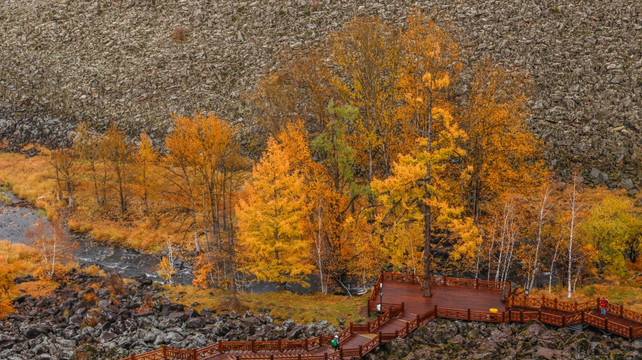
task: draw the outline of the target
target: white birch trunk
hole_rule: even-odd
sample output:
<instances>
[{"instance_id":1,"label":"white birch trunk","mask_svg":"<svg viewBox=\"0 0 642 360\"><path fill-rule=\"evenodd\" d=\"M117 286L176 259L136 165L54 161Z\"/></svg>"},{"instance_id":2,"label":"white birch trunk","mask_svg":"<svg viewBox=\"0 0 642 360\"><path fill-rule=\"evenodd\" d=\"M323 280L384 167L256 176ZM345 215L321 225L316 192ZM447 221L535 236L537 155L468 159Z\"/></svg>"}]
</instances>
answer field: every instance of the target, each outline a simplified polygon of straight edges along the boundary
<instances>
[{"instance_id":1,"label":"white birch trunk","mask_svg":"<svg viewBox=\"0 0 642 360\"><path fill-rule=\"evenodd\" d=\"M573 252L574 234L576 211L576 196L577 176L573 176L573 184L571 196L571 217L570 232L568 252L568 293L567 295L568 299L572 299L572 260Z\"/></svg>"}]
</instances>

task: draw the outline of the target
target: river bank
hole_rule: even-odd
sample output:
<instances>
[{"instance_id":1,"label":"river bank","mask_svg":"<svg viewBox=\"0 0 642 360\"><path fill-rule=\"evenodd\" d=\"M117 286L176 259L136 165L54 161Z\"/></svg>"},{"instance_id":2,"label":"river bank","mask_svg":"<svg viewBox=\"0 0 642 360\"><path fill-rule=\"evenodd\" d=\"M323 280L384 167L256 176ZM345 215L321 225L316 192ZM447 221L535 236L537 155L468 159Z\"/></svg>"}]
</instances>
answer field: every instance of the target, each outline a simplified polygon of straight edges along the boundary
<instances>
[{"instance_id":1,"label":"river bank","mask_svg":"<svg viewBox=\"0 0 642 360\"><path fill-rule=\"evenodd\" d=\"M156 274L156 269L160 261L160 255L115 245L98 242L85 234L72 233L72 237L78 246L74 256L79 266L84 267L95 265L107 272L114 272L125 278L133 278L139 276L145 276L156 282L165 282ZM47 218L42 210L37 209L26 201L19 198L14 194L5 189L0 192L4 200L0 202L0 240L7 240L13 243L29 244L29 240L25 235L26 231L38 221L48 222ZM172 280L178 284L191 284L193 277L190 264L181 258L177 258L174 264L177 270Z\"/></svg>"}]
</instances>

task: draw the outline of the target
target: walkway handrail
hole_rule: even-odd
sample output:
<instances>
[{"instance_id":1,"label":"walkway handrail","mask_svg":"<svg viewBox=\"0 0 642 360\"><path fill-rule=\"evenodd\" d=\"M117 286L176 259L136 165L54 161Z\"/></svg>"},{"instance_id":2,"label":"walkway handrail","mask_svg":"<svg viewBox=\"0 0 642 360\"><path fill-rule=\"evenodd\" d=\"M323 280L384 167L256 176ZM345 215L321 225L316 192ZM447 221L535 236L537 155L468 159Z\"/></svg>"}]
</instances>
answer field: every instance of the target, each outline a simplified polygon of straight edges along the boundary
<instances>
[{"instance_id":1,"label":"walkway handrail","mask_svg":"<svg viewBox=\"0 0 642 360\"><path fill-rule=\"evenodd\" d=\"M393 332L381 332L382 327L405 311L405 304L383 303L383 313L365 324L351 324L338 334L340 344L344 344L353 335L366 333L375 335L367 343L356 348L342 348L338 351L321 355L304 354L283 354L282 351L307 351L329 345L333 338L322 336L301 340L252 341L221 341L204 348L192 350L184 350L165 347L139 355L132 355L124 360L204 360L229 351L247 351L253 353L235 356L237 359L254 360L270 360L276 358L280 360L339 360L361 357L383 342L405 337L420 326L438 317L442 318L499 323L504 322L520 322L539 321L543 323L563 327L583 323L629 338L642 338L642 314L611 303L607 310L610 314L631 321L624 324L610 321L605 317L592 314L598 307L598 302L588 301L579 303L544 297L508 296L506 300L506 311L493 313L468 309L437 307L406 321L404 326ZM495 292L510 291L510 283L434 276L430 278L432 285L439 286L480 289ZM419 275L381 272L368 303L368 312L379 303L379 284L389 281L419 283L423 280ZM257 353L259 351L279 351L278 355ZM518 310L513 308L524 308L533 310ZM563 312L562 314L551 312L550 310Z\"/></svg>"},{"instance_id":2,"label":"walkway handrail","mask_svg":"<svg viewBox=\"0 0 642 360\"><path fill-rule=\"evenodd\" d=\"M535 308L547 308L567 312L589 311L599 309L600 300L599 296L595 301L591 300L580 302L573 302L562 300L555 298L548 298L544 296L538 297L531 297L521 295L517 296L510 296L505 303L508 308L514 307ZM631 310L626 308L622 305L608 304L607 309L608 313L622 318L628 320L642 324L642 313Z\"/></svg>"}]
</instances>

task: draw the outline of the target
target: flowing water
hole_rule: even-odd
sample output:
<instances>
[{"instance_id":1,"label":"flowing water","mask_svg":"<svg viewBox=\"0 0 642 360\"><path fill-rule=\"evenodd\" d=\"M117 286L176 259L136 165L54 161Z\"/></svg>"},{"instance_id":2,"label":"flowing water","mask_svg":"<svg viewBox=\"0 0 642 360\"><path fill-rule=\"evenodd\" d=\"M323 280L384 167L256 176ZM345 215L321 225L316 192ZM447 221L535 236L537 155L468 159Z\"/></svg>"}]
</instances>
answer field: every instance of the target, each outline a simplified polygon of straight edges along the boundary
<instances>
[{"instance_id":1,"label":"flowing water","mask_svg":"<svg viewBox=\"0 0 642 360\"><path fill-rule=\"evenodd\" d=\"M146 276L159 283L165 282L156 274L156 269L160 261L160 256L118 246L112 244L100 243L83 234L72 234L78 246L74 254L76 260L81 267L95 265L107 272L112 271L126 278L133 278L139 276ZM41 211L7 191L0 190L0 240L7 240L13 243L29 244L29 240L25 235L26 231L39 220L47 222L47 219ZM193 277L191 264L177 257L174 264L177 271L173 278L173 283L189 285L192 281ZM250 281L239 284L241 290L253 293L265 293L279 290L279 285L275 283ZM291 283L285 284L285 289L297 293L309 294L320 292L320 285L316 274L312 274L308 279L310 287L304 287L298 284ZM352 281L346 281L346 286L352 294L360 294L368 290L368 287L356 286ZM344 293L343 288L338 293Z\"/></svg>"},{"instance_id":2,"label":"flowing water","mask_svg":"<svg viewBox=\"0 0 642 360\"><path fill-rule=\"evenodd\" d=\"M77 261L81 267L95 265L107 272L112 271L124 277L129 278L140 276L146 276L157 282L164 282L156 273L156 269L160 261L160 256L156 254L150 254L127 248L97 242L85 235L74 234L73 238L79 246L74 254ZM18 198L10 192L2 191L0 198L0 240L7 240L13 243L29 244L29 240L25 235L26 231L39 220L47 223L47 219L42 212ZM174 283L191 284L193 277L190 264L179 258L175 262L177 272L173 278Z\"/></svg>"}]
</instances>

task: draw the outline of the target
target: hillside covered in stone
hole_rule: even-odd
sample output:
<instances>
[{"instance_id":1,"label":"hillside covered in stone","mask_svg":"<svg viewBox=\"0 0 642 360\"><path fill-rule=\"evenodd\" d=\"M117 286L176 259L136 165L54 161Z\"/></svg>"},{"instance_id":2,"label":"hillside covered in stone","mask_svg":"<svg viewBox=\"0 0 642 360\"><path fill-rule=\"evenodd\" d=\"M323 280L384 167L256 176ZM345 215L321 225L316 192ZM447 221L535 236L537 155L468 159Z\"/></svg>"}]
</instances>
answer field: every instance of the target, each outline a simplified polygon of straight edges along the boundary
<instances>
[{"instance_id":1,"label":"hillside covered in stone","mask_svg":"<svg viewBox=\"0 0 642 360\"><path fill-rule=\"evenodd\" d=\"M63 139L75 120L88 120L101 127L114 121L136 133L143 127L161 140L170 121L169 112L189 115L196 111L217 113L224 118L243 126L247 137L253 131L251 110L245 102L246 94L254 88L262 75L276 69L281 60L294 52L319 43L332 31L339 29L346 20L358 15L376 15L394 24L402 25L413 6L419 8L455 35L460 44L464 62L472 65L486 54L508 68L526 73L533 81L530 126L548 145L548 163L565 178L573 164L581 164L585 178L594 183L622 187L636 193L642 178L642 123L641 119L642 79L642 22L640 3L634 0L590 1L493 1L319 0L272 0L250 1L194 0L177 1L136 0L108 1L11 0L0 3L0 22L4 40L0 44L0 137L23 141L45 138ZM174 41L171 36L177 27L186 29L185 41Z\"/></svg>"}]
</instances>

